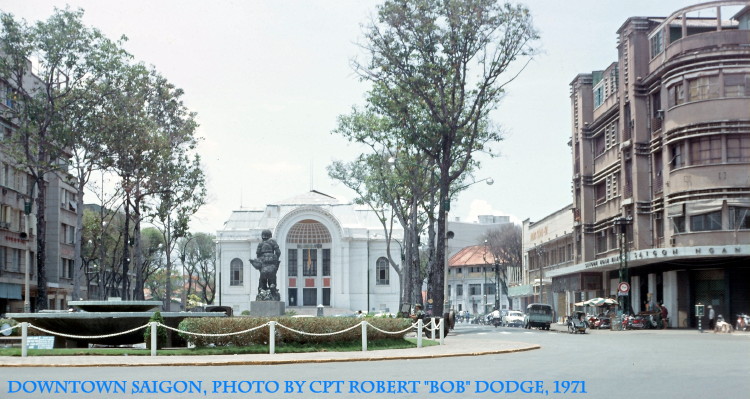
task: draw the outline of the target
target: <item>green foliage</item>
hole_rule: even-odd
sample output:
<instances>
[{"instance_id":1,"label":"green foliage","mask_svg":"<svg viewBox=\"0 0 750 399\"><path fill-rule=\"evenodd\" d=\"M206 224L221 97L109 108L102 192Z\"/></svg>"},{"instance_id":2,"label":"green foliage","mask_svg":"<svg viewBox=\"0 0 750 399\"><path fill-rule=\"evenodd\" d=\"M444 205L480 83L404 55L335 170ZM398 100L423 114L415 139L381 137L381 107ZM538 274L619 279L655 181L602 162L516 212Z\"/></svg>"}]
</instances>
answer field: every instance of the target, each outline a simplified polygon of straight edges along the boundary
<instances>
[{"instance_id":1,"label":"green foliage","mask_svg":"<svg viewBox=\"0 0 750 399\"><path fill-rule=\"evenodd\" d=\"M351 342L361 340L361 330L359 326L361 319L345 317L310 317L296 318L290 317L268 318L236 317L219 317L215 318L186 318L180 324L179 329L186 332L202 334L225 334L247 330L263 325L272 320L277 321L275 341L277 345L293 344L310 345ZM197 347L216 346L235 346L268 345L269 327L263 327L241 334L213 337L179 333L183 338ZM411 325L411 321L407 319L383 318L374 318L367 321L383 331L401 331ZM368 340L403 338L406 333L398 335L381 333L373 328L368 328ZM318 336L305 335L291 331L288 329L316 334L328 334L344 330L356 326L347 332L332 335Z\"/></svg>"},{"instance_id":2,"label":"green foliage","mask_svg":"<svg viewBox=\"0 0 750 399\"><path fill-rule=\"evenodd\" d=\"M428 195L432 209L427 210L428 242L437 243L428 272L428 297L436 301L436 311L442 313L443 270L445 257L446 214L449 210L452 196L466 186L462 181L477 166L476 153L492 154L492 146L502 139L502 131L490 118L504 96L506 87L518 74L517 61L528 63L536 51L535 42L539 37L527 8L495 0L386 0L379 6L377 15L365 29L365 49L370 55L366 61L353 63L358 76L372 84L366 113L355 112L353 116L340 119L338 132L352 141L364 143L379 143L386 151L375 151L375 155L419 160L404 165L422 171L434 171L435 180L430 176L430 186L437 189ZM415 270L407 280L413 282L419 271ZM409 262L419 261L407 255Z\"/></svg>"},{"instance_id":3,"label":"green foliage","mask_svg":"<svg viewBox=\"0 0 750 399\"><path fill-rule=\"evenodd\" d=\"M241 315L244 316L248 316L250 315L250 311L249 310L245 310L241 312Z\"/></svg>"},{"instance_id":4,"label":"green foliage","mask_svg":"<svg viewBox=\"0 0 750 399\"><path fill-rule=\"evenodd\" d=\"M157 349L162 349L166 345L167 341L167 329L161 326L157 326ZM147 348L151 349L151 326L149 325L146 329L144 333L144 337L145 343ZM164 325L164 319L159 311L155 311L149 320L149 322L158 322Z\"/></svg>"}]
</instances>

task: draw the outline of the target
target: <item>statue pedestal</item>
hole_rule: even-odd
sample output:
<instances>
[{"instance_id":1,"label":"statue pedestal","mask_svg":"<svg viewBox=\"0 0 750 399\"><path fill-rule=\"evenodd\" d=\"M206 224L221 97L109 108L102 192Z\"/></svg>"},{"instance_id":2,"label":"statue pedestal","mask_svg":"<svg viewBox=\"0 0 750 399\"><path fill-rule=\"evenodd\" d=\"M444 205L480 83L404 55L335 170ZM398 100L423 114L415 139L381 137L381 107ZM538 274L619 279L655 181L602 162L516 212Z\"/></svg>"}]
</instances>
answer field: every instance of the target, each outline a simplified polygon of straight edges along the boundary
<instances>
[{"instance_id":1,"label":"statue pedestal","mask_svg":"<svg viewBox=\"0 0 750 399\"><path fill-rule=\"evenodd\" d=\"M280 301L251 301L250 312L250 316L261 317L270 317L283 316L285 313L285 303Z\"/></svg>"}]
</instances>

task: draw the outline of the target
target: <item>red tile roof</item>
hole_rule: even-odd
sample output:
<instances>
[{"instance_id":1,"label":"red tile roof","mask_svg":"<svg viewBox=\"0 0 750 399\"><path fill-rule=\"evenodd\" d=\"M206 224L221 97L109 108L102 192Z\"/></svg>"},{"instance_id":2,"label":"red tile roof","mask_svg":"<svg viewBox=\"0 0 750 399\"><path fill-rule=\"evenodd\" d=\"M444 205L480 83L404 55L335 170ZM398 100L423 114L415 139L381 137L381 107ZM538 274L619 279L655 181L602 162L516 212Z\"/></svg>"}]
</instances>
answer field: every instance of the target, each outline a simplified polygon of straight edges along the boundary
<instances>
[{"instance_id":1,"label":"red tile roof","mask_svg":"<svg viewBox=\"0 0 750 399\"><path fill-rule=\"evenodd\" d=\"M449 259L449 267L485 266L492 263L492 255L488 252L486 247L482 245L477 245L475 246L465 247L455 254ZM488 260L484 260L486 256Z\"/></svg>"}]
</instances>

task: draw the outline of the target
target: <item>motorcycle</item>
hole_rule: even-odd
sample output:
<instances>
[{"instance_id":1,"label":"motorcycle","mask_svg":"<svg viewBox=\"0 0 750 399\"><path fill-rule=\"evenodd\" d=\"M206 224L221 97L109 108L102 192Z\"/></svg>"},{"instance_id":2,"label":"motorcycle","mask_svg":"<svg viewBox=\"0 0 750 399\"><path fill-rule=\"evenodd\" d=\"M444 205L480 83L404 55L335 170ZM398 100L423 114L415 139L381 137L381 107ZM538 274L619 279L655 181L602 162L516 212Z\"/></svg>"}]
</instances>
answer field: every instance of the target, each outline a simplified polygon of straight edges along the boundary
<instances>
[{"instance_id":1,"label":"motorcycle","mask_svg":"<svg viewBox=\"0 0 750 399\"><path fill-rule=\"evenodd\" d=\"M627 317L627 320L625 328L630 330L633 329L641 329L645 328L645 321L642 315L632 315Z\"/></svg>"},{"instance_id":2,"label":"motorcycle","mask_svg":"<svg viewBox=\"0 0 750 399\"><path fill-rule=\"evenodd\" d=\"M741 313L737 315L737 318L735 326L735 330L740 331L748 331L749 328L750 330L750 316L746 314L742 313Z\"/></svg>"}]
</instances>

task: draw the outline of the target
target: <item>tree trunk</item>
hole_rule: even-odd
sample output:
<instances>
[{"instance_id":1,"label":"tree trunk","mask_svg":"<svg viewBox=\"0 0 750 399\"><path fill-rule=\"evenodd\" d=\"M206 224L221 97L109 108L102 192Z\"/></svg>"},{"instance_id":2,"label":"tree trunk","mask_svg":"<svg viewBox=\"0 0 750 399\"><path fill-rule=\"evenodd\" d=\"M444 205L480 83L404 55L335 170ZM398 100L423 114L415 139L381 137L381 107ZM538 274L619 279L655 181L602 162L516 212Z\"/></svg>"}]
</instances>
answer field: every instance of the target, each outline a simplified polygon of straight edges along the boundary
<instances>
[{"instance_id":1,"label":"tree trunk","mask_svg":"<svg viewBox=\"0 0 750 399\"><path fill-rule=\"evenodd\" d=\"M128 300L129 282L128 276L129 270L129 251L130 247L129 243L130 239L130 193L126 192L124 208L125 210L124 229L124 236L122 258L121 293L121 300ZM126 184L130 182L126 180Z\"/></svg>"},{"instance_id":2,"label":"tree trunk","mask_svg":"<svg viewBox=\"0 0 750 399\"><path fill-rule=\"evenodd\" d=\"M46 223L45 212L46 190L46 185L42 177L36 182L38 190L38 195L36 199L37 205L37 218L36 222L37 246L36 259L37 257L37 286L36 311L44 310L48 309L47 276L45 259L46 249Z\"/></svg>"},{"instance_id":3,"label":"tree trunk","mask_svg":"<svg viewBox=\"0 0 750 399\"><path fill-rule=\"evenodd\" d=\"M145 300L144 291L144 285L143 270L141 244L140 225L141 218L140 215L140 204L141 198L139 193L134 205L134 213L135 217L133 239L134 241L133 262L136 274L135 279L135 284L132 296L134 300Z\"/></svg>"},{"instance_id":4,"label":"tree trunk","mask_svg":"<svg viewBox=\"0 0 750 399\"><path fill-rule=\"evenodd\" d=\"M88 290L88 278L82 279L83 262L81 254L82 254L82 242L84 195L85 181L82 177L78 182L76 201L76 207L77 211L76 220L75 246L74 255L73 283L72 296L73 300L77 300L82 299L80 286L82 280L86 281L87 285L86 289Z\"/></svg>"}]
</instances>

